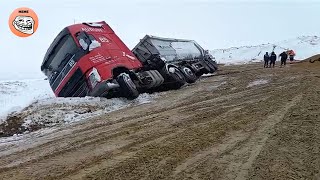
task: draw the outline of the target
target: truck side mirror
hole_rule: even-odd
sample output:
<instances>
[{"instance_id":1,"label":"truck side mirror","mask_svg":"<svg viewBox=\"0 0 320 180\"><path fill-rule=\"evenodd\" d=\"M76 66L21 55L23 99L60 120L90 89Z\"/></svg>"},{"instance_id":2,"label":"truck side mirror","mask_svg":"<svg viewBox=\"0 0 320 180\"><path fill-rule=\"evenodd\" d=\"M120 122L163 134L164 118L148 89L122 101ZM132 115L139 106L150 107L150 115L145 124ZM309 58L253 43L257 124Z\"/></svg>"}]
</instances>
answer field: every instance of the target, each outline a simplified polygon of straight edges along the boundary
<instances>
[{"instance_id":1,"label":"truck side mirror","mask_svg":"<svg viewBox=\"0 0 320 180\"><path fill-rule=\"evenodd\" d=\"M80 38L79 43L82 48L82 49L86 51L87 50L89 45L82 39L81 40Z\"/></svg>"},{"instance_id":2,"label":"truck side mirror","mask_svg":"<svg viewBox=\"0 0 320 180\"><path fill-rule=\"evenodd\" d=\"M101 43L100 43L96 40L92 40L91 44L89 46L89 51L91 51L96 48L101 47Z\"/></svg>"},{"instance_id":3,"label":"truck side mirror","mask_svg":"<svg viewBox=\"0 0 320 180\"><path fill-rule=\"evenodd\" d=\"M79 41L79 43L83 50L86 51L88 50L90 44L92 43L89 37L86 33L87 32L81 31L80 31L77 37L77 38Z\"/></svg>"}]
</instances>

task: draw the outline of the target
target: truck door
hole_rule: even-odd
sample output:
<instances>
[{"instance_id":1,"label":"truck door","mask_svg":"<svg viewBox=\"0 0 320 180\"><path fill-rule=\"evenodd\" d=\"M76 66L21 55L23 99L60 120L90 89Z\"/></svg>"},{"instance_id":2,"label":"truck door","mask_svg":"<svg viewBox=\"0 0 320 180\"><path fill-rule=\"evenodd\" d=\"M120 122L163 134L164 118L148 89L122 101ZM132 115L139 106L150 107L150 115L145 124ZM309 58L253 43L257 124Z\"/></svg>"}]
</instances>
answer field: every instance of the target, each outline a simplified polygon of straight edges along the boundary
<instances>
[{"instance_id":1,"label":"truck door","mask_svg":"<svg viewBox=\"0 0 320 180\"><path fill-rule=\"evenodd\" d=\"M104 55L100 54L100 51L95 51L94 49L101 47L101 44L96 40L94 36L83 31L81 31L75 34L75 35L81 48L83 52L83 57L81 58L85 59L81 62L81 67L83 71L84 72L85 72L91 68L97 63L104 61L105 61Z\"/></svg>"}]
</instances>

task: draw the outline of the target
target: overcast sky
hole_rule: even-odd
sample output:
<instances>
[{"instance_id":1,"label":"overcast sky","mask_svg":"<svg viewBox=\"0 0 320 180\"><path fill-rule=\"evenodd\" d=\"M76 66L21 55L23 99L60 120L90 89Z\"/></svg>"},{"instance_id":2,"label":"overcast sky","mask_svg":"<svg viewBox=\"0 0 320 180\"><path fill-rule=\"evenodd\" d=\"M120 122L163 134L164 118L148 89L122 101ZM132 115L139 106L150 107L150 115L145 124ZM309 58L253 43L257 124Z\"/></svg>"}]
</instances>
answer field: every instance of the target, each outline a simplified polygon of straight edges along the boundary
<instances>
[{"instance_id":1,"label":"overcast sky","mask_svg":"<svg viewBox=\"0 0 320 180\"><path fill-rule=\"evenodd\" d=\"M320 1L300 0L301 1L287 0L262 1L256 0L222 0L218 1L212 0L158 0L154 1L148 0L126 1L114 0L11 0L0 0L0 52L1 56L0 79L26 79L43 77L40 68L44 54L54 38L64 27L74 23L91 22L105 20L131 49L146 34L168 37L191 39L195 40L206 49L226 48L231 46L252 45L283 40L303 35L320 35L319 15ZM20 7L28 7L32 9L38 14L39 26L35 34L26 38L20 38L12 34L8 26L8 20L12 11Z\"/></svg>"}]
</instances>

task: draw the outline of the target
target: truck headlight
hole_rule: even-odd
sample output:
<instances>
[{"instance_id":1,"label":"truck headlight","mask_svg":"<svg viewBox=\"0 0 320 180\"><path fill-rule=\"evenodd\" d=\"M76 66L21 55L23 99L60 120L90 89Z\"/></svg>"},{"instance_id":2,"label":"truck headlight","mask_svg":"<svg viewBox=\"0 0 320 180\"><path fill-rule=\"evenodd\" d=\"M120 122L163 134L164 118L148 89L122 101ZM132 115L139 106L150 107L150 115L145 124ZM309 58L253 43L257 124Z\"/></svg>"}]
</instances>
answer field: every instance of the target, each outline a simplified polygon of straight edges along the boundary
<instances>
[{"instance_id":1,"label":"truck headlight","mask_svg":"<svg viewBox=\"0 0 320 180\"><path fill-rule=\"evenodd\" d=\"M97 83L101 82L101 76L99 74L97 69L95 68L93 68L91 72L89 74L89 80L91 84L92 88L94 88L97 84Z\"/></svg>"}]
</instances>

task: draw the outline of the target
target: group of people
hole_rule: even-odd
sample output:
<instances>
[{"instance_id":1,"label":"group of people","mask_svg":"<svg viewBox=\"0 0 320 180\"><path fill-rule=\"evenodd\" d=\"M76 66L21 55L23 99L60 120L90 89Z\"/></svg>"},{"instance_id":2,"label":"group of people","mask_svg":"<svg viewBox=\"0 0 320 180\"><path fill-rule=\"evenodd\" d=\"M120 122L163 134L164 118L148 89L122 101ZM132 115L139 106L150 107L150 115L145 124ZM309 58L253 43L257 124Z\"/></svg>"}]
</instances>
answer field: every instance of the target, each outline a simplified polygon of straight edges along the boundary
<instances>
[{"instance_id":1,"label":"group of people","mask_svg":"<svg viewBox=\"0 0 320 180\"><path fill-rule=\"evenodd\" d=\"M277 59L277 56L273 50L272 53L269 55L268 51L264 56L264 68L268 68L269 66L269 68L273 67L273 68L275 67L275 63ZM286 62L289 56L290 61L293 61L294 59L294 53L291 49L290 51L283 51L279 56L281 62L281 66L279 67L282 67L286 65Z\"/></svg>"}]
</instances>

